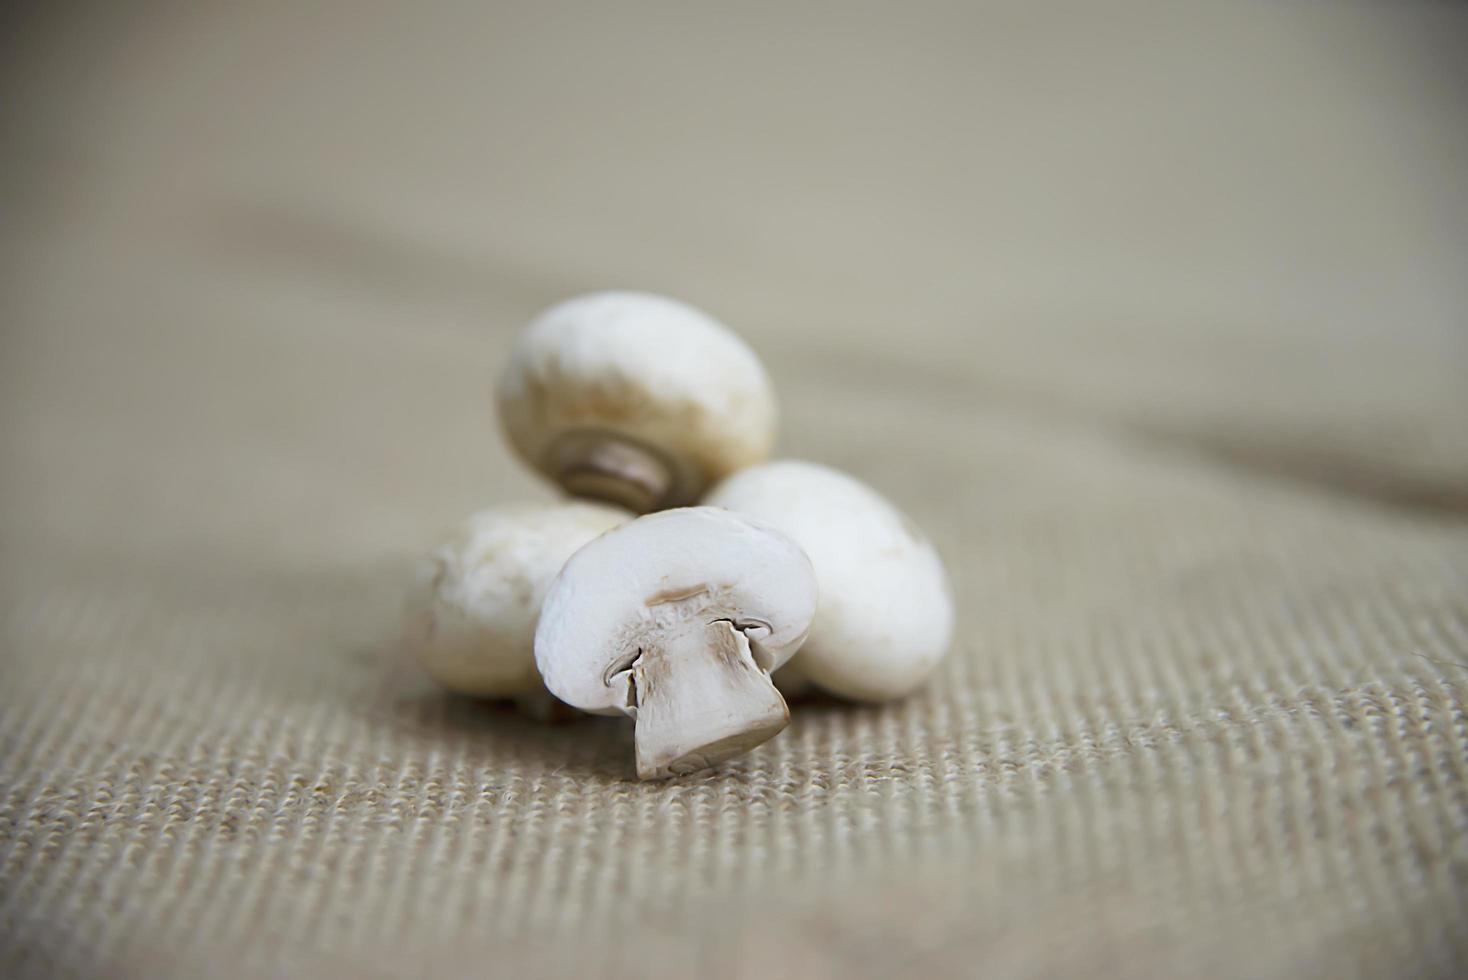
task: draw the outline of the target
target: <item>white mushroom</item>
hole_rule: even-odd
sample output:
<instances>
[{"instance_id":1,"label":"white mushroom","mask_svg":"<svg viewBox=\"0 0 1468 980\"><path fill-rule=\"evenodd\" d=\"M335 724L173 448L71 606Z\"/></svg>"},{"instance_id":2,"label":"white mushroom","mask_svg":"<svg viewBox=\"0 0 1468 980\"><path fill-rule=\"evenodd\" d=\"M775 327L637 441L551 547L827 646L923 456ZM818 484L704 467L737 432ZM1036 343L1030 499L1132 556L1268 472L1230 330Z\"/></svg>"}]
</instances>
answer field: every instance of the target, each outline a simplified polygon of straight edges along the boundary
<instances>
[{"instance_id":1,"label":"white mushroom","mask_svg":"<svg viewBox=\"0 0 1468 980\"><path fill-rule=\"evenodd\" d=\"M735 470L766 458L774 440L776 405L770 381L754 352L738 337L707 314L673 299L636 292L601 292L567 300L539 315L518 338L496 394L500 418L511 446L533 466L574 495L610 501L641 513L691 503L712 483Z\"/></svg>"},{"instance_id":2,"label":"white mushroom","mask_svg":"<svg viewBox=\"0 0 1468 980\"><path fill-rule=\"evenodd\" d=\"M855 478L825 466L797 461L781 461L760 465L737 473L712 490L704 502L757 518L784 532L805 550L815 568L820 594L819 609L810 636L793 665L820 688L853 699L880 701L903 696L918 687L936 667L951 643L954 617L953 600L941 558L920 530L881 495Z\"/></svg>"},{"instance_id":3,"label":"white mushroom","mask_svg":"<svg viewBox=\"0 0 1468 980\"><path fill-rule=\"evenodd\" d=\"M500 506L475 513L449 542L435 550L423 569L421 593L413 601L408 640L421 665L443 686L459 693L483 697L515 698L526 712L539 717L554 716L554 703L544 689L535 666L533 647L541 602L550 583L567 558L598 535L631 518L625 511L606 505L583 502Z\"/></svg>"},{"instance_id":4,"label":"white mushroom","mask_svg":"<svg viewBox=\"0 0 1468 980\"><path fill-rule=\"evenodd\" d=\"M710 508L686 508L641 517L596 539L569 559L547 592L535 641L535 658L550 693L576 708L600 714L624 713L634 718L637 773L643 779L662 778L702 768L747 751L777 734L788 723L788 708L768 676L799 649L816 609L816 585L809 561L796 545L773 528L741 516Z\"/></svg>"}]
</instances>

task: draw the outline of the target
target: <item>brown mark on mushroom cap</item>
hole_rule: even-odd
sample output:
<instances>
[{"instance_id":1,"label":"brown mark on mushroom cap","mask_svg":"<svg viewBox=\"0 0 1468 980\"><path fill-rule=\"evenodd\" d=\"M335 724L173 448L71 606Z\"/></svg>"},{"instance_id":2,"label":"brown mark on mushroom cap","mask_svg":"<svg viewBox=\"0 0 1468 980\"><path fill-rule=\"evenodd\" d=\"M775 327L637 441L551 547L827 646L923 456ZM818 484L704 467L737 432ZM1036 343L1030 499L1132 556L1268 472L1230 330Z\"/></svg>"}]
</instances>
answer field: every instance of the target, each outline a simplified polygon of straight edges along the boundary
<instances>
[{"instance_id":1,"label":"brown mark on mushroom cap","mask_svg":"<svg viewBox=\"0 0 1468 980\"><path fill-rule=\"evenodd\" d=\"M688 586L666 589L649 597L645 601L645 606L650 607L677 602L710 592L708 584L700 584L695 586Z\"/></svg>"}]
</instances>

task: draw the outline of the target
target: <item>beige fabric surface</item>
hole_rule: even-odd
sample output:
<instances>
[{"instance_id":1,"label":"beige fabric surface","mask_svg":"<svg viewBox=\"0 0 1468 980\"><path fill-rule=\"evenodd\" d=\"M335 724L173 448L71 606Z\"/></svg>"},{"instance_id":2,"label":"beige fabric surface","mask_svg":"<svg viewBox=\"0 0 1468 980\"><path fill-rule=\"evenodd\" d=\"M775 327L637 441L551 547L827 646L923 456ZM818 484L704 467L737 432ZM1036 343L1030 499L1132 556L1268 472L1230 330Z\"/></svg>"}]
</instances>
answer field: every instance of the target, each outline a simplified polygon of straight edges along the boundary
<instances>
[{"instance_id":1,"label":"beige fabric surface","mask_svg":"<svg viewBox=\"0 0 1468 980\"><path fill-rule=\"evenodd\" d=\"M1450 976L1468 970L1468 127L1462 114L1468 14L1452 7L971 5L157 5L16 10L0 67L0 973L18 976ZM744 333L768 361L785 403L781 452L841 465L879 487L933 534L950 565L960 608L956 649L928 690L890 707L805 703L779 739L720 770L655 785L632 779L629 730L609 718L552 727L437 692L397 648L397 618L411 558L475 506L549 493L511 461L495 433L487 390L514 331L543 305L585 288L663 289L708 308Z\"/></svg>"}]
</instances>

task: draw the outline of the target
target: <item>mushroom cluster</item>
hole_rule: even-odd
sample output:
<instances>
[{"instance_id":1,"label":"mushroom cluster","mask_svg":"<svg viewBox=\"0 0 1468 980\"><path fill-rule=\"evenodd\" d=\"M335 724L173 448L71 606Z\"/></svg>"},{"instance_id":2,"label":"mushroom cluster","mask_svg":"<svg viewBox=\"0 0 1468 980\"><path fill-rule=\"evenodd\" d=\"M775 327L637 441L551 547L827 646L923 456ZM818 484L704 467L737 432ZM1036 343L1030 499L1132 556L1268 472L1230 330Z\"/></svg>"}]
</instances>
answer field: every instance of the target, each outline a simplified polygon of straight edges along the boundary
<instances>
[{"instance_id":1,"label":"mushroom cluster","mask_svg":"<svg viewBox=\"0 0 1468 980\"><path fill-rule=\"evenodd\" d=\"M790 721L785 697L813 688L843 698L875 702L909 695L929 677L951 644L954 615L946 573L936 550L910 520L877 492L850 475L809 461L769 461L778 413L770 379L750 346L712 317L676 300L644 293L601 292L561 302L536 318L518 338L496 390L500 422L514 452L572 498L563 502L501 506L480 512L427 562L410 617L410 642L425 670L446 688L472 696L511 699L537 718L558 718L579 711L633 718L637 775L644 779L666 778L717 764L775 737Z\"/></svg>"}]
</instances>

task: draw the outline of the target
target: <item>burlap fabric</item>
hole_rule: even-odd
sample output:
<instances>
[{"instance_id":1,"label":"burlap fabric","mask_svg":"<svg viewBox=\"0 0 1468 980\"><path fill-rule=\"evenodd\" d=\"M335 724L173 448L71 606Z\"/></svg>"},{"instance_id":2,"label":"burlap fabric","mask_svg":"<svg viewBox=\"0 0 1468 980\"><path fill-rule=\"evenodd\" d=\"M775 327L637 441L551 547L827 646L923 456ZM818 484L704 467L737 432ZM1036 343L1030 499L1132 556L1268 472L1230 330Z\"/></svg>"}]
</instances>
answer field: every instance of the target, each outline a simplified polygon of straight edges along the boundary
<instances>
[{"instance_id":1,"label":"burlap fabric","mask_svg":"<svg viewBox=\"0 0 1468 980\"><path fill-rule=\"evenodd\" d=\"M1468 327L1468 128L1462 115L1465 11L1448 7L732 6L354 5L131 5L15 9L4 32L0 372L0 972L16 976L1412 976L1461 974L1468 949ZM609 284L667 290L709 308L752 339L781 385L785 452L846 467L882 489L932 532L950 564L962 612L953 657L924 694L890 707L802 704L787 734L722 770L650 786L632 780L629 731L608 718L551 728L436 692L394 641L407 561L473 507L548 493L510 461L493 428L487 389L514 329L561 295Z\"/></svg>"}]
</instances>

